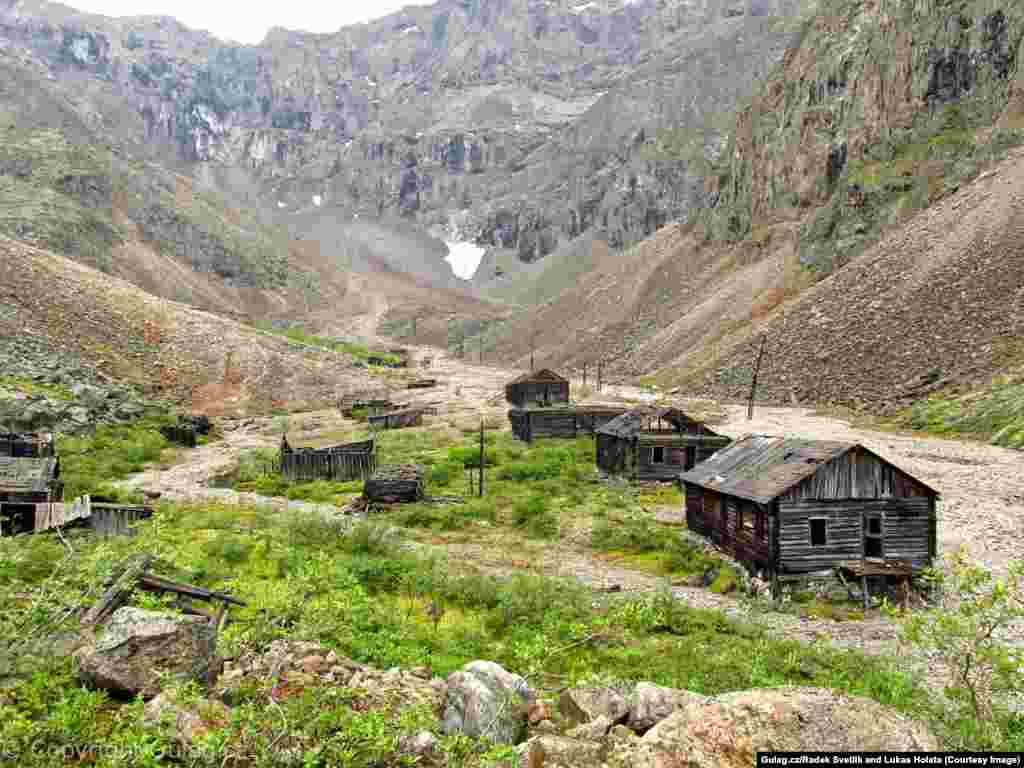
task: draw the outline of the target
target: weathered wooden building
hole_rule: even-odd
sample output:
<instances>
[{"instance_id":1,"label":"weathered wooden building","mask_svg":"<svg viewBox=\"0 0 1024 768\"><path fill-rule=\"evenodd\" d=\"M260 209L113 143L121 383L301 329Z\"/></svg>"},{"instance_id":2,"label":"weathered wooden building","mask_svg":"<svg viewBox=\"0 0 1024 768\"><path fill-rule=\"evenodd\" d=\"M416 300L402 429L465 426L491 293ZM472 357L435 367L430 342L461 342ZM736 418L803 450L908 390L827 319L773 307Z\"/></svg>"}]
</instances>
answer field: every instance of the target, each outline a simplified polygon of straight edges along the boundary
<instances>
[{"instance_id":1,"label":"weathered wooden building","mask_svg":"<svg viewBox=\"0 0 1024 768\"><path fill-rule=\"evenodd\" d=\"M626 412L628 408L624 406L584 405L557 405L545 408L512 408L508 413L513 434L518 439L529 442L536 438L574 438L580 435L594 433L598 428Z\"/></svg>"},{"instance_id":2,"label":"weathered wooden building","mask_svg":"<svg viewBox=\"0 0 1024 768\"><path fill-rule=\"evenodd\" d=\"M0 456L0 534L5 535L34 531L37 511L44 515L51 502L61 502L63 490L60 478L59 458L52 456L32 457L18 456Z\"/></svg>"},{"instance_id":3,"label":"weathered wooden building","mask_svg":"<svg viewBox=\"0 0 1024 768\"><path fill-rule=\"evenodd\" d=\"M420 426L426 409L422 408L414 408L397 411L388 411L367 417L371 429L395 429L416 426Z\"/></svg>"},{"instance_id":4,"label":"weathered wooden building","mask_svg":"<svg viewBox=\"0 0 1024 768\"><path fill-rule=\"evenodd\" d=\"M731 442L729 438L716 433L705 424L674 408L638 408L625 413L597 429L597 465L604 473L640 480L677 481L681 472L692 468Z\"/></svg>"},{"instance_id":5,"label":"weathered wooden building","mask_svg":"<svg viewBox=\"0 0 1024 768\"><path fill-rule=\"evenodd\" d=\"M858 575L884 572L887 563L892 573L911 573L928 565L936 555L936 506L939 493L860 444L755 435L743 438L682 475L688 527L707 536L752 569L763 569L773 576L805 573L844 566Z\"/></svg>"},{"instance_id":6,"label":"weathered wooden building","mask_svg":"<svg viewBox=\"0 0 1024 768\"><path fill-rule=\"evenodd\" d=\"M524 408L535 406L545 407L560 404L568 404L570 400L570 382L549 369L543 369L538 371L527 373L506 384L505 390L506 400L515 407Z\"/></svg>"},{"instance_id":7,"label":"weathered wooden building","mask_svg":"<svg viewBox=\"0 0 1024 768\"><path fill-rule=\"evenodd\" d=\"M36 458L51 457L55 455L55 442L53 436L47 433L0 433L0 456L16 458Z\"/></svg>"},{"instance_id":8,"label":"weathered wooden building","mask_svg":"<svg viewBox=\"0 0 1024 768\"><path fill-rule=\"evenodd\" d=\"M282 476L294 482L321 480L345 481L363 479L372 474L376 467L375 441L371 439L362 441L319 448L293 448L283 435L279 457L279 471Z\"/></svg>"}]
</instances>

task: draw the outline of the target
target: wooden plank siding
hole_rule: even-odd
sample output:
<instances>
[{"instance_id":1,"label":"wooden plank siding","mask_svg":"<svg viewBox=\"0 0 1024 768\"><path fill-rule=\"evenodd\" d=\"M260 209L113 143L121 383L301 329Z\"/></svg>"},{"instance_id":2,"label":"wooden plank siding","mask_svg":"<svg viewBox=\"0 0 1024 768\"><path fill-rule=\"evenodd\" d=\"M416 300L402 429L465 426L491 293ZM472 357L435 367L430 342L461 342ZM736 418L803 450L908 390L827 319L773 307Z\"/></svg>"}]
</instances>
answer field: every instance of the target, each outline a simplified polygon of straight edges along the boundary
<instances>
[{"instance_id":1,"label":"wooden plank siding","mask_svg":"<svg viewBox=\"0 0 1024 768\"><path fill-rule=\"evenodd\" d=\"M785 493L781 498L791 502L806 499L859 499L929 497L934 494L910 476L871 453L857 447L821 466L811 475Z\"/></svg>"},{"instance_id":2,"label":"wooden plank siding","mask_svg":"<svg viewBox=\"0 0 1024 768\"><path fill-rule=\"evenodd\" d=\"M376 467L375 455L371 453L315 452L303 452L283 453L280 458L280 474L293 482L302 482L320 480L346 481L364 479L373 473Z\"/></svg>"},{"instance_id":3,"label":"wooden plank siding","mask_svg":"<svg viewBox=\"0 0 1024 768\"><path fill-rule=\"evenodd\" d=\"M911 561L916 568L927 566L932 550L931 534L932 528L931 500L926 497L910 498L785 501L779 501L779 569L784 572L803 572L831 568L837 561L861 559L864 555L864 515L880 513L883 523L883 557L888 560L898 559ZM825 546L811 545L810 521L813 517L827 520L827 541Z\"/></svg>"},{"instance_id":4,"label":"wooden plank siding","mask_svg":"<svg viewBox=\"0 0 1024 768\"><path fill-rule=\"evenodd\" d=\"M593 409L588 410L586 406L569 406L550 410L511 409L508 414L513 433L519 439L529 443L536 438L556 438L573 439L583 434L591 434L599 427L622 413L622 411L606 411Z\"/></svg>"}]
</instances>

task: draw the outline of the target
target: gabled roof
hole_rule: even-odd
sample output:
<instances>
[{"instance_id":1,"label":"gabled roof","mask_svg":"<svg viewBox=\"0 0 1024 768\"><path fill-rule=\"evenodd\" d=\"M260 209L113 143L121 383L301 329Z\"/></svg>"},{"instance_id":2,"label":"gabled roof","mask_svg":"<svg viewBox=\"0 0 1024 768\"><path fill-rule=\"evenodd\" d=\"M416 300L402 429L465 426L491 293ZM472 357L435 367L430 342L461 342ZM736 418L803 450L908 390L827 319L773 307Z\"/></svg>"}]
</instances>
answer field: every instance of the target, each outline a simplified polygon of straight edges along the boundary
<instances>
[{"instance_id":1,"label":"gabled roof","mask_svg":"<svg viewBox=\"0 0 1024 768\"><path fill-rule=\"evenodd\" d=\"M620 438L630 438L640 433L643 429L645 422L651 419L659 419L671 423L678 431L683 431L688 423L694 423L702 425L702 431L711 436L717 435L697 419L692 418L678 409L666 407L640 407L631 410L611 420L595 431L600 434L604 434Z\"/></svg>"},{"instance_id":2,"label":"gabled roof","mask_svg":"<svg viewBox=\"0 0 1024 768\"><path fill-rule=\"evenodd\" d=\"M760 435L750 435L719 451L681 476L682 481L704 487L722 494L734 496L763 504L767 504L816 472L819 468L855 448L866 451L882 462L892 465L860 444L834 441L821 441ZM938 496L938 493L915 478L916 482Z\"/></svg>"},{"instance_id":3,"label":"gabled roof","mask_svg":"<svg viewBox=\"0 0 1024 768\"><path fill-rule=\"evenodd\" d=\"M0 491L22 493L46 493L50 485L56 477L58 460L54 458L22 458L0 457Z\"/></svg>"},{"instance_id":4,"label":"gabled roof","mask_svg":"<svg viewBox=\"0 0 1024 768\"><path fill-rule=\"evenodd\" d=\"M568 380L562 377L553 371L545 368L537 371L525 373L509 382L506 386L530 382L564 383L568 383Z\"/></svg>"}]
</instances>

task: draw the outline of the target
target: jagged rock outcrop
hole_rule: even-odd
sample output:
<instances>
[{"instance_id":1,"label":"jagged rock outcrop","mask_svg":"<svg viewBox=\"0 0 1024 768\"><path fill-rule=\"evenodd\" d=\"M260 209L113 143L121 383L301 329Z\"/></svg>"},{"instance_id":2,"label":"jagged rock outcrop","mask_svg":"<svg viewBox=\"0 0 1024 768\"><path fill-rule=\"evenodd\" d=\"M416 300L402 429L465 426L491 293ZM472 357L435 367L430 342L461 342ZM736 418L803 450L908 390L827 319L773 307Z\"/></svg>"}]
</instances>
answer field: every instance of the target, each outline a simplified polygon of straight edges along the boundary
<instances>
[{"instance_id":1,"label":"jagged rock outcrop","mask_svg":"<svg viewBox=\"0 0 1024 768\"><path fill-rule=\"evenodd\" d=\"M87 82L75 101L82 116L155 159L189 163L195 177L234 197L260 201L266 216L287 223L297 214L318 219L398 213L446 237L512 248L523 262L536 261L587 230L601 231L615 249L637 241L671 218L681 218L703 195L700 180L679 157L650 158L646 144L664 128L696 126L706 113L725 111L780 54L789 34L769 17L795 14L799 0L715 1L697 9L681 0L620 1L442 0L323 36L274 28L258 46L228 45L167 18L105 19L54 5L7 4L0 12L0 39L57 87ZM156 215L146 217L153 238L182 227ZM104 121L101 113L119 103L117 119Z\"/></svg>"}]
</instances>

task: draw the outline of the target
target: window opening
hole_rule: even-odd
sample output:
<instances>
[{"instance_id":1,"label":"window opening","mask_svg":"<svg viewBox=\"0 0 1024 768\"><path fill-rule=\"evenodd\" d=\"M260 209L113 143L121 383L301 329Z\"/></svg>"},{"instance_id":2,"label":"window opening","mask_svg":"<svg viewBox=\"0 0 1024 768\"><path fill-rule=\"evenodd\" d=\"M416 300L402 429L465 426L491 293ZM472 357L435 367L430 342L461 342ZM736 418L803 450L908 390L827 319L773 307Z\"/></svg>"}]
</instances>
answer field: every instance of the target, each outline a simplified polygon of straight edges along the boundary
<instances>
[{"instance_id":1,"label":"window opening","mask_svg":"<svg viewBox=\"0 0 1024 768\"><path fill-rule=\"evenodd\" d=\"M810 519L811 546L827 546L827 519Z\"/></svg>"}]
</instances>

